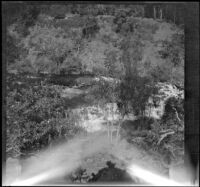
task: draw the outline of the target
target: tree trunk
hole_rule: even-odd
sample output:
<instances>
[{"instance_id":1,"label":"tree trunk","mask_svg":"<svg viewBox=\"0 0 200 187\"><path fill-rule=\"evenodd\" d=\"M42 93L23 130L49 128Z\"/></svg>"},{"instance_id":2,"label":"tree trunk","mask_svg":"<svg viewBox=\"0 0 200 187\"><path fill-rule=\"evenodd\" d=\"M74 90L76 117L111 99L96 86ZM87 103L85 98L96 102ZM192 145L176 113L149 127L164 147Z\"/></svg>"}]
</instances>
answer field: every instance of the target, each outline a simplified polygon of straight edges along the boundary
<instances>
[{"instance_id":1,"label":"tree trunk","mask_svg":"<svg viewBox=\"0 0 200 187\"><path fill-rule=\"evenodd\" d=\"M110 126L109 122L107 118L106 108L102 109L104 110L104 116L106 121L107 129L108 140L110 141ZM98 106L99 106L99 105L98 104Z\"/></svg>"},{"instance_id":2,"label":"tree trunk","mask_svg":"<svg viewBox=\"0 0 200 187\"><path fill-rule=\"evenodd\" d=\"M154 7L154 19L156 19L156 7Z\"/></svg>"},{"instance_id":3,"label":"tree trunk","mask_svg":"<svg viewBox=\"0 0 200 187\"><path fill-rule=\"evenodd\" d=\"M112 102L111 109L111 113L112 117L111 122L111 144L112 142L114 129L113 120L114 122L114 105Z\"/></svg>"},{"instance_id":4,"label":"tree trunk","mask_svg":"<svg viewBox=\"0 0 200 187\"><path fill-rule=\"evenodd\" d=\"M110 142L110 125L108 120L107 123L107 128L108 138Z\"/></svg>"},{"instance_id":5,"label":"tree trunk","mask_svg":"<svg viewBox=\"0 0 200 187\"><path fill-rule=\"evenodd\" d=\"M149 119L151 115L151 104L149 107Z\"/></svg>"},{"instance_id":6,"label":"tree trunk","mask_svg":"<svg viewBox=\"0 0 200 187\"><path fill-rule=\"evenodd\" d=\"M52 139L50 134L49 133L48 140L48 145L51 150L52 147Z\"/></svg>"},{"instance_id":7,"label":"tree trunk","mask_svg":"<svg viewBox=\"0 0 200 187\"><path fill-rule=\"evenodd\" d=\"M174 15L174 24L176 24L176 8L175 6Z\"/></svg>"},{"instance_id":8,"label":"tree trunk","mask_svg":"<svg viewBox=\"0 0 200 187\"><path fill-rule=\"evenodd\" d=\"M110 134L111 132L110 137L110 141L112 144L113 134L113 122L111 122L111 129Z\"/></svg>"},{"instance_id":9,"label":"tree trunk","mask_svg":"<svg viewBox=\"0 0 200 187\"><path fill-rule=\"evenodd\" d=\"M163 17L163 11L161 7L160 9L160 18L162 21Z\"/></svg>"},{"instance_id":10,"label":"tree trunk","mask_svg":"<svg viewBox=\"0 0 200 187\"><path fill-rule=\"evenodd\" d=\"M59 64L60 63L56 62L56 67L57 65L56 70L56 74L59 74Z\"/></svg>"},{"instance_id":11,"label":"tree trunk","mask_svg":"<svg viewBox=\"0 0 200 187\"><path fill-rule=\"evenodd\" d=\"M121 127L122 121L120 120L118 125L116 137L116 144L118 142L119 138L119 134Z\"/></svg>"}]
</instances>

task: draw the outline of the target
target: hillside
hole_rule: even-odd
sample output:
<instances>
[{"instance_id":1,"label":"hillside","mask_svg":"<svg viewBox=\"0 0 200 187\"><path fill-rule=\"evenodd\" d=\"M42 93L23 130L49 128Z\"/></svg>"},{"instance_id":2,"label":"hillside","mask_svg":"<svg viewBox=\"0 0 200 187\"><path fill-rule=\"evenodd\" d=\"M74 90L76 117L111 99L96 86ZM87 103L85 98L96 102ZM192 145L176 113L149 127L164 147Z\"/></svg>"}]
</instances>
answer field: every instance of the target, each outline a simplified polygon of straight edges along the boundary
<instances>
[{"instance_id":1,"label":"hillside","mask_svg":"<svg viewBox=\"0 0 200 187\"><path fill-rule=\"evenodd\" d=\"M55 72L56 65L52 61L57 55L61 55L56 58L62 58L57 67L59 72L64 72L69 71L74 68L84 72L89 72L102 75L108 75L108 63L114 63L115 71L113 76L120 75L118 74L124 75L125 71L125 65L123 61L123 48L122 43L125 42L127 36L123 32L132 32L131 40L135 40L134 37L139 37L139 43L134 46L140 48L140 55L137 68L141 76L152 76L162 81L168 81L175 84L183 86L184 74L184 30L174 24L163 21L146 18L134 17L133 16L124 18L119 16L117 17L108 15L100 16L81 16L72 14L70 18L67 14L64 19L58 20L47 18L43 15L39 16L34 26L30 28L30 34L25 37L18 37L19 33L14 30L18 27L16 24L12 25L8 28L8 33L14 40L18 40L19 42L16 47L21 48L26 51L26 54L21 56L16 62L9 62L12 64L10 68L17 66L17 68L22 68L22 71L41 72ZM118 23L123 18L123 27ZM54 57L48 54L54 52ZM69 54L67 55L67 50L69 50ZM52 42L53 46L49 47ZM133 29L130 31L125 29ZM87 33L83 34L85 30Z\"/></svg>"}]
</instances>

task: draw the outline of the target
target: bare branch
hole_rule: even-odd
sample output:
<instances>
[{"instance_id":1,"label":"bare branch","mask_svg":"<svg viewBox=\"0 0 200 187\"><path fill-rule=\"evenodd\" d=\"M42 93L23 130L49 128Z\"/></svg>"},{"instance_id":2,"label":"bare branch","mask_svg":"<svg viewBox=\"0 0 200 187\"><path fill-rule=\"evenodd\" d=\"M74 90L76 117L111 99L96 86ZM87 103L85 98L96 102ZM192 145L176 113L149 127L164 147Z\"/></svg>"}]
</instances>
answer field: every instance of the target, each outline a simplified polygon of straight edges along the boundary
<instances>
[{"instance_id":1,"label":"bare branch","mask_svg":"<svg viewBox=\"0 0 200 187\"><path fill-rule=\"evenodd\" d=\"M166 137L175 133L174 131L170 131L172 132L168 132L166 133L161 135L161 137L158 142L157 145L160 145L161 141L164 141L162 140L166 138Z\"/></svg>"},{"instance_id":2,"label":"bare branch","mask_svg":"<svg viewBox=\"0 0 200 187\"><path fill-rule=\"evenodd\" d=\"M178 113L175 107L173 107L174 110L177 118L180 123L181 121L181 120L178 115Z\"/></svg>"},{"instance_id":3,"label":"bare branch","mask_svg":"<svg viewBox=\"0 0 200 187\"><path fill-rule=\"evenodd\" d=\"M174 130L170 129L166 129L168 130L163 130L159 132L161 134L169 132L172 132Z\"/></svg>"}]
</instances>

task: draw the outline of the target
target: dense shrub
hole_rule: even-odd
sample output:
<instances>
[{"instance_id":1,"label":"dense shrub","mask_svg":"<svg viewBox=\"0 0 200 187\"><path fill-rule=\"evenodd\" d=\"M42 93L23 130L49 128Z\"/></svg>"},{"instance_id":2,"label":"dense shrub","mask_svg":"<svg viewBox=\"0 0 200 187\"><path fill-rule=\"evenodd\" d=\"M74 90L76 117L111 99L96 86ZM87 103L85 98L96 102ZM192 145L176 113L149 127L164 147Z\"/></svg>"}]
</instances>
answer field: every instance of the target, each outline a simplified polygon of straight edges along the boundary
<instances>
[{"instance_id":1,"label":"dense shrub","mask_svg":"<svg viewBox=\"0 0 200 187\"><path fill-rule=\"evenodd\" d=\"M164 41L162 42L163 48L159 51L158 52L161 57L166 59L166 58L170 59L170 62L176 67L182 65L183 65L184 57L184 34L182 33L175 33L173 36L171 41Z\"/></svg>"},{"instance_id":2,"label":"dense shrub","mask_svg":"<svg viewBox=\"0 0 200 187\"><path fill-rule=\"evenodd\" d=\"M22 41L23 44L25 49L27 50L27 54L22 61L26 61L30 62L30 63L37 73L38 72L43 71L47 71L51 73L55 72L56 73L60 71L61 65L72 56L73 56L72 50L74 46L74 44L72 40L67 33L65 33L62 29L58 28L51 27L51 28L46 27L42 27L38 25L37 25L30 29L30 34L23 40Z\"/></svg>"},{"instance_id":3,"label":"dense shrub","mask_svg":"<svg viewBox=\"0 0 200 187\"><path fill-rule=\"evenodd\" d=\"M7 52L6 56L7 64L9 65L15 63L18 58L19 60L19 46L17 44L17 40L13 37L8 34L7 37L6 42Z\"/></svg>"},{"instance_id":4,"label":"dense shrub","mask_svg":"<svg viewBox=\"0 0 200 187\"><path fill-rule=\"evenodd\" d=\"M72 86L76 83L75 79L76 81L76 77L72 75L60 75L52 74L51 76L47 81L47 83L55 85L68 86Z\"/></svg>"},{"instance_id":5,"label":"dense shrub","mask_svg":"<svg viewBox=\"0 0 200 187\"><path fill-rule=\"evenodd\" d=\"M169 98L166 102L165 106L165 110L164 114L160 120L157 120L147 119L147 128L150 124L150 128L146 132L145 130L141 128L141 130L137 132L132 131L132 132L125 129L128 134L124 134L123 130L123 135L128 137L128 140L133 143L136 143L137 145L146 149L155 152L153 153L158 153L164 158L168 157L168 160L166 164L168 164L172 161L175 161L183 159L184 153L184 122L183 113L184 115L183 108L183 101L175 98ZM175 109L179 116L179 120L178 121L177 116L175 113ZM138 138L139 142L136 142Z\"/></svg>"},{"instance_id":6,"label":"dense shrub","mask_svg":"<svg viewBox=\"0 0 200 187\"><path fill-rule=\"evenodd\" d=\"M18 156L22 154L25 154L29 151L35 151L47 146L52 140L64 137L70 138L82 130L80 128L75 126L72 118L68 119L65 114L65 104L64 100L60 97L59 92L52 88L46 86L46 87L39 86L36 87L10 91L7 95L7 102L6 109L7 113L6 117L7 127L7 154L10 156Z\"/></svg>"},{"instance_id":7,"label":"dense shrub","mask_svg":"<svg viewBox=\"0 0 200 187\"><path fill-rule=\"evenodd\" d=\"M96 103L100 104L111 103L117 102L119 90L118 92L118 84L114 82L109 82L103 79L104 78L99 78L101 79L96 83L95 84L90 92L96 102Z\"/></svg>"},{"instance_id":8,"label":"dense shrub","mask_svg":"<svg viewBox=\"0 0 200 187\"><path fill-rule=\"evenodd\" d=\"M157 90L155 86L151 81L144 77L135 76L135 75L131 77L127 77L121 82L120 87L120 92L119 96L121 104L122 107L128 111L125 112L132 112L136 115L139 115L144 116L144 112L146 108L149 97L152 96L157 93Z\"/></svg>"},{"instance_id":9,"label":"dense shrub","mask_svg":"<svg viewBox=\"0 0 200 187\"><path fill-rule=\"evenodd\" d=\"M127 133L130 129L131 128L133 130L151 130L151 126L154 122L154 119L152 118L145 117L141 117L135 120L125 120L122 124L122 128L127 130Z\"/></svg>"},{"instance_id":10,"label":"dense shrub","mask_svg":"<svg viewBox=\"0 0 200 187\"><path fill-rule=\"evenodd\" d=\"M180 98L170 97L165 103L164 115L162 117L163 122L165 122L165 123L171 119L174 119L178 121L180 119L180 120L184 120L184 100ZM178 117L179 119L177 119Z\"/></svg>"},{"instance_id":11,"label":"dense shrub","mask_svg":"<svg viewBox=\"0 0 200 187\"><path fill-rule=\"evenodd\" d=\"M106 161L107 167L100 169L97 174L93 174L92 178L88 180L90 181L89 182L121 182L132 183L136 183L136 181L132 178L130 176L126 171L119 168L115 167L115 164L110 161Z\"/></svg>"},{"instance_id":12,"label":"dense shrub","mask_svg":"<svg viewBox=\"0 0 200 187\"><path fill-rule=\"evenodd\" d=\"M96 19L97 18L92 18L88 17L85 21L85 23L84 27L82 31L83 37L88 38L89 38L93 36L99 31L100 27L99 28L98 23Z\"/></svg>"},{"instance_id":13,"label":"dense shrub","mask_svg":"<svg viewBox=\"0 0 200 187\"><path fill-rule=\"evenodd\" d=\"M133 121L129 120L126 120L122 123L120 133L122 137L126 138L128 142L143 148L156 154L158 153L162 157L168 159L167 163L164 161L167 165L171 162L183 159L184 153L184 120L183 99L172 97L165 102L164 113L161 119L156 119L145 117L139 118Z\"/></svg>"},{"instance_id":14,"label":"dense shrub","mask_svg":"<svg viewBox=\"0 0 200 187\"><path fill-rule=\"evenodd\" d=\"M123 74L123 68L122 64L118 62L118 57L117 59L118 55L118 51L106 51L105 54L106 56L104 64L107 70L106 76L107 74L109 77L113 77L118 78Z\"/></svg>"},{"instance_id":15,"label":"dense shrub","mask_svg":"<svg viewBox=\"0 0 200 187\"><path fill-rule=\"evenodd\" d=\"M171 83L175 84L182 87L184 86L184 49L185 51L184 44L184 33L179 31L176 31L174 35L173 33L171 40L166 40L158 42L161 44L161 49L157 52L160 57L166 61L166 62L159 64L156 69L152 72L152 75L155 75L159 78L164 81L171 81Z\"/></svg>"},{"instance_id":16,"label":"dense shrub","mask_svg":"<svg viewBox=\"0 0 200 187\"><path fill-rule=\"evenodd\" d=\"M38 6L34 5L29 5L25 6L23 10L21 12L20 16L19 16L17 21L18 23L17 28L16 28L18 32L19 33L23 36L27 36L29 33L29 28L35 25L37 19L40 12L40 8Z\"/></svg>"}]
</instances>

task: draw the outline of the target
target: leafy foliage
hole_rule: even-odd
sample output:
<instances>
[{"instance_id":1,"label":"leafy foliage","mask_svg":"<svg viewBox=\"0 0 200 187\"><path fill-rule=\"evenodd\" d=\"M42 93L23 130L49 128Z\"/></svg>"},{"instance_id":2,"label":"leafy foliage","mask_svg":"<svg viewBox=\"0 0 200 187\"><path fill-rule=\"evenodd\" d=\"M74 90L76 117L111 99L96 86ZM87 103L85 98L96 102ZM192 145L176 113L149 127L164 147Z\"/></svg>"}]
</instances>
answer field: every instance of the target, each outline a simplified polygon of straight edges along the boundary
<instances>
[{"instance_id":1,"label":"leafy foliage","mask_svg":"<svg viewBox=\"0 0 200 187\"><path fill-rule=\"evenodd\" d=\"M82 31L83 33L83 37L89 38L93 36L98 32L100 28L99 27L96 19L94 18L90 18L89 16L86 20L84 27Z\"/></svg>"},{"instance_id":2,"label":"leafy foliage","mask_svg":"<svg viewBox=\"0 0 200 187\"><path fill-rule=\"evenodd\" d=\"M162 118L158 120L153 119L145 117L140 118L134 121L125 121L122 125L121 135L124 137L130 142L138 146L157 154L157 153L161 155L165 164L169 164L170 162L177 161L183 159L184 153L184 132L183 105L183 101L174 98L170 98L166 101L165 108L165 112ZM176 109L178 114L180 118L180 121L178 120L174 110Z\"/></svg>"},{"instance_id":3,"label":"leafy foliage","mask_svg":"<svg viewBox=\"0 0 200 187\"><path fill-rule=\"evenodd\" d=\"M61 66L65 61L66 59L73 55L72 53L73 45L73 41L66 35L62 29L51 28L43 27L37 25L30 30L30 35L27 36L23 42L24 46L24 47L27 51L27 56L25 57L32 65L36 70L37 72L46 70L46 69L53 73L54 71L57 72L59 71Z\"/></svg>"},{"instance_id":4,"label":"leafy foliage","mask_svg":"<svg viewBox=\"0 0 200 187\"><path fill-rule=\"evenodd\" d=\"M159 51L159 55L160 54L162 58L169 58L172 63L174 66L178 66L183 62L184 46L184 35L180 33L175 33L177 34L174 34L171 41L162 41L163 49Z\"/></svg>"},{"instance_id":5,"label":"leafy foliage","mask_svg":"<svg viewBox=\"0 0 200 187\"><path fill-rule=\"evenodd\" d=\"M15 60L19 59L19 47L17 45L16 41L12 36L8 35L7 38L6 42L7 50L7 56L6 54L7 58L7 63L8 65L16 63L15 62Z\"/></svg>"},{"instance_id":6,"label":"leafy foliage","mask_svg":"<svg viewBox=\"0 0 200 187\"><path fill-rule=\"evenodd\" d=\"M29 28L35 25L35 23L40 12L40 11L39 7L38 7L34 5L29 5L25 6L23 11L22 11L20 16L18 20L18 24L19 22L17 29L20 34L22 34L22 36L27 36L29 33Z\"/></svg>"},{"instance_id":7,"label":"leafy foliage","mask_svg":"<svg viewBox=\"0 0 200 187\"><path fill-rule=\"evenodd\" d=\"M99 104L113 103L117 103L122 115L129 112L141 116L133 125L137 126L136 131L139 144L149 149L151 148L163 153L167 151L174 153L173 149L177 149L182 148L183 138L183 119L184 115L183 106L183 101L172 98L166 102L165 111L162 119L153 121L144 117L145 110L147 106L149 97L157 93L155 86L156 81L169 81L177 84L178 82L183 83L184 73L184 34L174 32L170 29L174 35L170 40L166 39L159 41L154 40L164 24L152 19L142 19L146 11L142 5L107 5L97 4L93 5L79 4L71 4L67 3L64 5L24 6L18 15L15 21L16 35L8 35L7 39L9 68L11 66L21 72L45 72L53 74L47 82L51 84L70 86L84 82L90 84L94 83L90 80L82 80L75 81L75 77L65 75L75 73L79 74L88 71L96 75L100 75L100 80L96 82L89 96L93 96L93 101ZM59 95L59 91L49 85L38 86L42 81L37 79L34 83L26 82L27 78L18 78L18 83L14 80L9 78L7 102L7 122L8 126L7 133L7 154L14 155L24 154L28 151L38 150L50 144L50 139L69 138L83 130L75 126L76 117L70 114L65 114L65 109L70 107L69 102L62 99ZM148 56L152 55L143 49L153 47L153 55L157 59L148 61ZM160 132L169 130L167 129L172 129L175 133L164 136ZM158 53L154 50L157 43L162 45ZM114 78L110 82L101 77L101 75ZM131 138L136 138L132 130L130 134ZM65 74L61 77L54 74ZM12 16L12 10L8 12ZM161 30L161 36L165 34ZM147 62L143 67L143 61ZM175 157L179 154L175 151ZM149 73L146 72L149 67Z\"/></svg>"},{"instance_id":8,"label":"leafy foliage","mask_svg":"<svg viewBox=\"0 0 200 187\"><path fill-rule=\"evenodd\" d=\"M93 96L98 103L99 104L113 103L117 101L118 97L118 84L114 83L110 83L106 81L102 78L101 77L97 84L96 83L91 92L91 96L92 94Z\"/></svg>"},{"instance_id":9,"label":"leafy foliage","mask_svg":"<svg viewBox=\"0 0 200 187\"><path fill-rule=\"evenodd\" d=\"M154 95L157 91L156 87L154 85L148 78L144 78L137 76L134 76L130 77L126 77L122 82L120 85L120 94L119 99L120 97L121 104L126 111L126 113L129 112L133 112L137 115L142 115L143 117L146 108L149 97Z\"/></svg>"},{"instance_id":10,"label":"leafy foliage","mask_svg":"<svg viewBox=\"0 0 200 187\"><path fill-rule=\"evenodd\" d=\"M183 99L179 99L174 97L170 97L165 103L165 109L164 114L162 118L163 122L169 122L170 119L176 119L178 123L178 119L175 118L177 118L176 114L177 114L179 119L183 120L184 118L184 109L183 111L184 105L184 101Z\"/></svg>"},{"instance_id":11,"label":"leafy foliage","mask_svg":"<svg viewBox=\"0 0 200 187\"><path fill-rule=\"evenodd\" d=\"M144 57L143 49L148 42L153 42L153 35L158 30L159 22L142 19L144 12L144 6L140 5L99 5L71 4L67 3L63 5L59 4L43 5L39 6L35 5L24 5L24 11L20 10L21 13L18 16L19 20L15 23L17 32L21 37L17 43L22 44L24 51L17 49L18 60L12 68L17 68L21 71L37 72L44 71L51 73L60 73L64 74L72 72L76 69L76 73L87 71L94 72L97 74L105 75L106 69L112 66L113 62L121 61L121 64L117 66L118 71L114 73L108 72L111 74L125 74L124 69L128 70L133 69L129 66L136 66L136 63L140 64ZM162 59L167 55L166 59L167 63L162 63L156 68L152 68L152 77L165 77L161 80L168 79L169 72L174 72L169 76L175 82L180 82L183 77L183 68L180 68L183 60L182 49L183 39L183 34L177 33L172 40L172 42L162 41L163 47L159 53ZM94 43L100 40L98 48L105 48L104 54L96 54L96 48L90 43ZM15 41L11 41L13 49L10 54L11 58L16 60L16 56L12 54L15 50ZM66 19L54 19L55 16L63 15ZM24 35L23 28L25 28L26 32ZM171 67L170 63L177 67ZM89 55L96 57L88 58ZM168 64L166 68L164 64ZM99 55L102 57L97 57Z\"/></svg>"},{"instance_id":12,"label":"leafy foliage","mask_svg":"<svg viewBox=\"0 0 200 187\"><path fill-rule=\"evenodd\" d=\"M117 68L117 56L116 51L109 51L109 53L108 51L106 55L105 64L104 62L106 69L107 67L108 73L108 75L111 77L118 77L120 75L120 71L118 66Z\"/></svg>"},{"instance_id":13,"label":"leafy foliage","mask_svg":"<svg viewBox=\"0 0 200 187\"><path fill-rule=\"evenodd\" d=\"M81 130L79 127L74 126L72 118L66 118L65 109L65 104L66 104L57 91L54 88L38 86L39 87L35 87L26 89L16 89L8 93L7 100L7 154L18 156L22 154L25 154L30 151L34 151L42 148L50 144L50 139L58 139L64 137L71 138Z\"/></svg>"}]
</instances>

